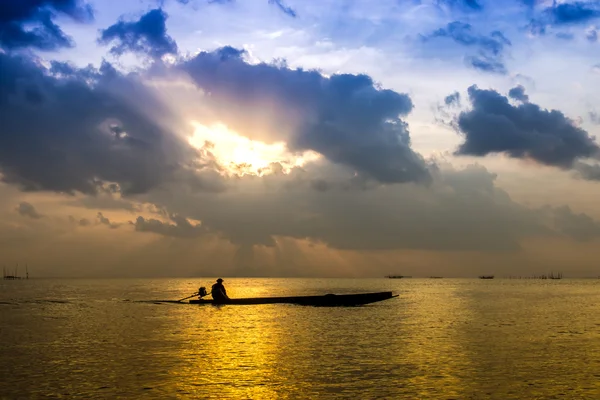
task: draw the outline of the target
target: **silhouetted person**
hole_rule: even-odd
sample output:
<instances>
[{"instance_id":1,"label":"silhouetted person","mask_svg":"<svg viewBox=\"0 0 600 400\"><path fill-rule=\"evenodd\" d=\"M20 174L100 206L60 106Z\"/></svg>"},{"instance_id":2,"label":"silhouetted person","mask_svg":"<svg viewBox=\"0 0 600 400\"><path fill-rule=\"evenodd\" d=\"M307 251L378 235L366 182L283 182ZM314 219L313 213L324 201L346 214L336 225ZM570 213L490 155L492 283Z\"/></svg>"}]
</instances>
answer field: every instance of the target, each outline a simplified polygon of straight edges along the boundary
<instances>
[{"instance_id":1,"label":"silhouetted person","mask_svg":"<svg viewBox=\"0 0 600 400\"><path fill-rule=\"evenodd\" d=\"M227 295L226 290L223 284L222 285L223 279L219 278L216 282L212 287L212 295L213 299L217 302L223 302L229 300L229 298Z\"/></svg>"}]
</instances>

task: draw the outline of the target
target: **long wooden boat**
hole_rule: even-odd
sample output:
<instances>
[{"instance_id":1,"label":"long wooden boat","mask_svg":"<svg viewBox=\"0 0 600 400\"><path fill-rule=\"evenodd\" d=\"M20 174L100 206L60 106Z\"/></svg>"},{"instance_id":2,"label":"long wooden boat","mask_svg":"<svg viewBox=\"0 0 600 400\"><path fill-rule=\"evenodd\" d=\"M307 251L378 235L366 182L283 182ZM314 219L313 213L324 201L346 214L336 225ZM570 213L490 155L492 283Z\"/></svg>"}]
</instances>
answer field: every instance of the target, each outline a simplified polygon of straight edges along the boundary
<instances>
[{"instance_id":1,"label":"long wooden boat","mask_svg":"<svg viewBox=\"0 0 600 400\"><path fill-rule=\"evenodd\" d=\"M189 304L216 304L239 305L281 304L291 304L311 306L333 307L336 306L358 306L382 301L396 297L392 292L377 292L373 293L349 294L338 295L332 294L317 296L272 297L250 298L236 298L230 299L226 302L216 302L215 300L201 299L190 300Z\"/></svg>"}]
</instances>

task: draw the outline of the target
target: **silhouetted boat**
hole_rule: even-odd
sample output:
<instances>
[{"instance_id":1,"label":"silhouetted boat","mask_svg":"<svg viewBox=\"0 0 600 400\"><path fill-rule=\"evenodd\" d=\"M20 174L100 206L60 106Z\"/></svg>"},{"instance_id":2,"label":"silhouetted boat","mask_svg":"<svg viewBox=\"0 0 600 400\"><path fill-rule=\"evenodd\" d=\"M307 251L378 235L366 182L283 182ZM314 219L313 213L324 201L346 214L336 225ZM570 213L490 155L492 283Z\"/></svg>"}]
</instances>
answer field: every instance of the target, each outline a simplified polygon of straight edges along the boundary
<instances>
[{"instance_id":1,"label":"silhouetted boat","mask_svg":"<svg viewBox=\"0 0 600 400\"><path fill-rule=\"evenodd\" d=\"M356 306L368 304L386 300L399 296L389 292L376 292L374 293L348 294L339 295L331 294L316 296L273 297L251 298L239 298L231 299L226 302L215 302L214 300L202 299L190 300L189 304L216 304L239 305L281 304L291 304L311 306L321 306L325 307L344 306Z\"/></svg>"},{"instance_id":2,"label":"silhouetted boat","mask_svg":"<svg viewBox=\"0 0 600 400\"><path fill-rule=\"evenodd\" d=\"M552 271L548 277L550 279L562 279L563 275L562 276L562 272L560 272L557 274L555 275Z\"/></svg>"},{"instance_id":3,"label":"silhouetted boat","mask_svg":"<svg viewBox=\"0 0 600 400\"><path fill-rule=\"evenodd\" d=\"M407 278L411 278L411 276L397 275L387 275L386 278L391 279L398 279Z\"/></svg>"},{"instance_id":4,"label":"silhouetted boat","mask_svg":"<svg viewBox=\"0 0 600 400\"><path fill-rule=\"evenodd\" d=\"M478 277L480 278L478 279L494 279L494 275L482 275Z\"/></svg>"},{"instance_id":5,"label":"silhouetted boat","mask_svg":"<svg viewBox=\"0 0 600 400\"><path fill-rule=\"evenodd\" d=\"M18 262L17 264L14 271L14 275L8 274L7 271L6 266L3 267L3 279L6 280L18 280L23 279L23 278L18 275ZM25 279L28 279L28 268L26 264L26 277Z\"/></svg>"}]
</instances>

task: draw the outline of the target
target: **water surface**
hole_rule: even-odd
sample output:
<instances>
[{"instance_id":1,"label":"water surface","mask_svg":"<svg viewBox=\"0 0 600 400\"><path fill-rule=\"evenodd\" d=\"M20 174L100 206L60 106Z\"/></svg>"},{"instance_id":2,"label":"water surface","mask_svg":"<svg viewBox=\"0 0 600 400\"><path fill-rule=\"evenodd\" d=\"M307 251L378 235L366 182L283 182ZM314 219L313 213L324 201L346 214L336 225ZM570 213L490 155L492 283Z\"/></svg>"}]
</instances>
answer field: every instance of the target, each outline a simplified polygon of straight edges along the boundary
<instances>
[{"instance_id":1,"label":"water surface","mask_svg":"<svg viewBox=\"0 0 600 400\"><path fill-rule=\"evenodd\" d=\"M263 399L341 398L504 399L600 399L600 280L408 279L225 279L231 297L326 294L394 290L401 297L357 308L318 308L289 305L205 306L147 302L182 298L211 283L210 279L102 280L29 280L0 282L0 399L42 398L146 398L169 399L202 398Z\"/></svg>"}]
</instances>

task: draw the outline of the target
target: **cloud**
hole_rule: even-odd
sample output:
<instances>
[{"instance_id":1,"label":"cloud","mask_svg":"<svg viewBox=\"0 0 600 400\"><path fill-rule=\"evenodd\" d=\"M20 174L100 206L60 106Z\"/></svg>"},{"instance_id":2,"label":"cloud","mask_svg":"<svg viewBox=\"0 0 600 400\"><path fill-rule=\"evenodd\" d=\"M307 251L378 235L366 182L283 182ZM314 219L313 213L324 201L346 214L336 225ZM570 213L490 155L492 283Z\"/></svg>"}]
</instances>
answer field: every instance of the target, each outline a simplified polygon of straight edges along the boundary
<instances>
[{"instance_id":1,"label":"cloud","mask_svg":"<svg viewBox=\"0 0 600 400\"><path fill-rule=\"evenodd\" d=\"M577 25L589 22L600 17L600 6L597 1L577 1L573 2L567 2L559 3L555 2L550 6L543 9L539 16L530 21L529 28L533 34L545 34L548 27L557 27L569 25Z\"/></svg>"},{"instance_id":2,"label":"cloud","mask_svg":"<svg viewBox=\"0 0 600 400\"><path fill-rule=\"evenodd\" d=\"M477 0L437 0L437 3L441 5L446 5L452 7L456 7L472 11L479 11L483 10L483 5Z\"/></svg>"},{"instance_id":3,"label":"cloud","mask_svg":"<svg viewBox=\"0 0 600 400\"><path fill-rule=\"evenodd\" d=\"M115 43L109 51L113 54L119 56L127 52L146 54L154 58L159 58L167 54L176 54L178 50L175 41L166 33L166 24L167 14L161 9L154 9L143 15L138 21L132 22L127 22L122 20L101 31L98 41L100 44L107 45Z\"/></svg>"},{"instance_id":4,"label":"cloud","mask_svg":"<svg viewBox=\"0 0 600 400\"><path fill-rule=\"evenodd\" d=\"M573 2L555 3L543 11L551 23L559 25L562 24L575 24L587 22L600 17L600 7L597 1L577 1Z\"/></svg>"},{"instance_id":5,"label":"cloud","mask_svg":"<svg viewBox=\"0 0 600 400\"><path fill-rule=\"evenodd\" d=\"M563 40L570 41L574 39L574 34L565 32L560 32L555 35L556 37L557 38Z\"/></svg>"},{"instance_id":6,"label":"cloud","mask_svg":"<svg viewBox=\"0 0 600 400\"><path fill-rule=\"evenodd\" d=\"M519 0L519 2L526 6L530 8L533 8L535 6L536 2L538 2L541 0Z\"/></svg>"},{"instance_id":7,"label":"cloud","mask_svg":"<svg viewBox=\"0 0 600 400\"><path fill-rule=\"evenodd\" d=\"M133 224L137 232L150 232L165 236L179 238L196 238L207 234L208 233L202 224L193 225L184 217L177 215L171 215L170 218L175 224L166 223L156 219L146 219L140 215Z\"/></svg>"},{"instance_id":8,"label":"cloud","mask_svg":"<svg viewBox=\"0 0 600 400\"><path fill-rule=\"evenodd\" d=\"M445 28L441 28L428 35L421 36L425 42L427 42L441 38L447 38L462 46L473 48L477 51L475 55L470 55L465 58L469 65L474 68L486 72L490 72L502 74L506 74L507 71L503 61L503 55L506 47L511 46L511 42L499 31L493 31L488 35L484 35L476 33L470 24L457 21L448 24Z\"/></svg>"},{"instance_id":9,"label":"cloud","mask_svg":"<svg viewBox=\"0 0 600 400\"><path fill-rule=\"evenodd\" d=\"M412 150L408 126L401 118L409 113L413 106L409 96L387 89L380 89L368 75L337 74L327 77L316 71L288 68L285 64L267 63L250 64L244 60L245 51L225 46L212 52L204 52L180 65L203 91L210 94L205 100L211 107L213 117L252 139L267 142L285 142L290 150L295 152L309 150L319 153L331 161L346 166L381 182L389 183L412 182L425 182L430 179L427 165L421 156Z\"/></svg>"},{"instance_id":10,"label":"cloud","mask_svg":"<svg viewBox=\"0 0 600 400\"><path fill-rule=\"evenodd\" d=\"M75 206L81 206L89 209L116 210L124 210L130 212L139 212L140 210L139 206L133 201L117 197L104 193L100 192L94 196L83 196L79 199L71 201L67 204L71 204ZM117 184L115 190L119 191L120 189ZM98 191L102 191L99 187Z\"/></svg>"},{"instance_id":11,"label":"cloud","mask_svg":"<svg viewBox=\"0 0 600 400\"><path fill-rule=\"evenodd\" d=\"M515 87L510 89L508 93L508 96L513 99L521 102L525 103L529 101L529 97L525 92L525 88L521 85L519 85Z\"/></svg>"},{"instance_id":12,"label":"cloud","mask_svg":"<svg viewBox=\"0 0 600 400\"><path fill-rule=\"evenodd\" d=\"M438 160L440 167L434 174L431 185L375 185L362 186L355 183L351 174L335 165L326 163L295 169L289 174L268 175L261 178L246 176L236 179L231 190L217 195L193 195L184 191L176 199L168 193L154 191L144 195L144 200L164 210L174 223L138 217L134 229L139 232L151 232L168 237L195 238L219 237L246 251L255 247L278 249L284 240L293 239L326 246L331 249L359 251L384 251L399 250L513 252L520 250L523 242L528 239L565 236L577 240L582 240L581 230L589 229L570 220L561 207L529 208L516 203L496 182L497 176L476 163L461 170ZM193 225L189 219L203 221ZM592 218L584 214L579 220Z\"/></svg>"},{"instance_id":13,"label":"cloud","mask_svg":"<svg viewBox=\"0 0 600 400\"><path fill-rule=\"evenodd\" d=\"M156 71L142 71L124 76L105 61L98 70L92 67L78 68L63 62L51 62L49 69L29 57L0 54L0 119L4 122L0 135L0 169L2 179L29 191L46 190L67 193L100 194L112 186L125 197L146 192L161 185L181 179L190 190L224 191L224 181L212 163L198 159L207 156L190 146L185 136L175 133L183 118L158 99L156 89L144 82L146 78L157 78ZM363 177L385 183L430 182L430 167L420 155L411 149L408 126L401 118L411 111L412 103L408 95L380 88L369 76L345 74L326 77L316 71L294 70L279 64L250 64L243 59L244 51L226 47L210 53L203 53L174 67L162 66L171 74L189 73L198 87L209 94L202 99L197 115L202 119L202 107L211 108L211 116L229 124L244 135L264 135L260 139L287 143L289 150L295 152L311 150Z\"/></svg>"},{"instance_id":14,"label":"cloud","mask_svg":"<svg viewBox=\"0 0 600 400\"><path fill-rule=\"evenodd\" d=\"M519 249L522 238L551 233L539 212L517 205L495 183L496 176L477 164L460 171L446 165L433 174L433 180L429 186L408 184L400 185L360 184L351 173L336 165L325 162L301 168L296 168L289 174L268 175L261 178L244 176L234 181L232 189L217 196L199 195L177 196L177 200L167 193L155 191L144 195L144 201L156 204L170 213L201 221L205 231L188 229L186 237L200 236L205 232L211 232L237 246L260 246L276 248L282 237L323 244L333 249L367 251L409 249L443 251L514 251ZM168 236L184 235L174 225L154 222L152 231ZM144 220L138 219L141 230L150 230Z\"/></svg>"},{"instance_id":15,"label":"cloud","mask_svg":"<svg viewBox=\"0 0 600 400\"><path fill-rule=\"evenodd\" d=\"M131 194L147 191L181 169L183 163L195 156L195 152L168 128L162 127L172 119L166 108L136 75L122 75L106 62L99 69L89 68L79 69L63 63L54 63L52 69L46 69L32 59L0 53L0 118L2 125L0 132L0 170L4 181L18 185L25 190L45 190L68 193L79 192L94 195L105 182L118 184L122 193Z\"/></svg>"},{"instance_id":16,"label":"cloud","mask_svg":"<svg viewBox=\"0 0 600 400\"><path fill-rule=\"evenodd\" d=\"M483 156L494 153L503 153L513 158L530 159L543 164L568 169L579 159L597 156L600 149L594 139L584 130L574 125L573 121L557 110L545 110L532 103L525 103L514 106L509 103L508 99L494 90L483 90L474 85L468 88L469 99L472 106L471 110L461 112L457 121L459 130L465 135L465 140L455 154L462 155Z\"/></svg>"},{"instance_id":17,"label":"cloud","mask_svg":"<svg viewBox=\"0 0 600 400\"><path fill-rule=\"evenodd\" d=\"M594 43L598 41L598 31L596 27L595 27L591 29L589 29L586 33L586 39L591 42Z\"/></svg>"},{"instance_id":18,"label":"cloud","mask_svg":"<svg viewBox=\"0 0 600 400\"><path fill-rule=\"evenodd\" d=\"M91 225L91 221L87 219L83 218L78 221L78 225L84 227L89 226Z\"/></svg>"},{"instance_id":19,"label":"cloud","mask_svg":"<svg viewBox=\"0 0 600 400\"><path fill-rule=\"evenodd\" d=\"M44 216L39 213L38 213L34 206L31 204L27 202L21 202L17 208L16 207L16 211L22 216L26 216L29 217L33 219L39 219L43 217Z\"/></svg>"},{"instance_id":20,"label":"cloud","mask_svg":"<svg viewBox=\"0 0 600 400\"><path fill-rule=\"evenodd\" d=\"M21 0L15 1L8 0L0 2L0 47L8 50L31 47L43 50L53 50L63 47L73 47L73 40L61 30L61 28L53 22L57 15L63 15L79 22L89 22L94 18L91 6L80 0Z\"/></svg>"},{"instance_id":21,"label":"cloud","mask_svg":"<svg viewBox=\"0 0 600 400\"><path fill-rule=\"evenodd\" d=\"M346 175L324 164L315 169L297 170L290 174L264 177L260 179L245 177L238 180L235 190L220 194L218 198L202 196L202 202L194 196L179 199L175 202L167 195L148 194L153 202L186 220L183 216L203 221L192 230L189 223L167 224L157 221L153 222L153 228L140 229L171 237L201 237L207 232L211 232L246 250L254 246L279 247L282 237L303 240L341 250L374 251L402 250L519 252L523 240L533 238L566 237L580 241L593 239L600 236L597 232L598 223L586 214L576 215L562 207L529 208L514 202L507 193L496 185L496 176L481 165L470 165L462 170L441 162L430 186L414 185L372 186L366 189L348 183ZM184 232L179 225L187 226Z\"/></svg>"},{"instance_id":22,"label":"cloud","mask_svg":"<svg viewBox=\"0 0 600 400\"><path fill-rule=\"evenodd\" d=\"M446 106L450 106L455 105L460 106L460 94L457 92L455 92L449 95L444 98L444 102Z\"/></svg>"},{"instance_id":23,"label":"cloud","mask_svg":"<svg viewBox=\"0 0 600 400\"><path fill-rule=\"evenodd\" d=\"M104 216L101 212L98 212L97 217L97 219L99 223L107 226L112 229L116 229L120 227L121 225L122 224L115 223L111 223L109 219Z\"/></svg>"},{"instance_id":24,"label":"cloud","mask_svg":"<svg viewBox=\"0 0 600 400\"><path fill-rule=\"evenodd\" d=\"M567 206L562 206L553 210L555 227L559 230L558 231L569 237L579 241L588 241L600 237L600 224L588 215L582 213L576 214Z\"/></svg>"},{"instance_id":25,"label":"cloud","mask_svg":"<svg viewBox=\"0 0 600 400\"><path fill-rule=\"evenodd\" d=\"M580 177L587 180L596 181L600 181L600 165L596 164L590 164L582 162L576 162L574 165L574 169L579 173Z\"/></svg>"},{"instance_id":26,"label":"cloud","mask_svg":"<svg viewBox=\"0 0 600 400\"><path fill-rule=\"evenodd\" d=\"M269 0L269 4L275 5L282 12L287 15L293 18L296 18L297 16L296 12L290 7L285 5L282 0Z\"/></svg>"},{"instance_id":27,"label":"cloud","mask_svg":"<svg viewBox=\"0 0 600 400\"><path fill-rule=\"evenodd\" d=\"M600 115L598 112L592 111L588 114L591 122L595 124L600 125Z\"/></svg>"},{"instance_id":28,"label":"cloud","mask_svg":"<svg viewBox=\"0 0 600 400\"><path fill-rule=\"evenodd\" d=\"M77 218L71 215L69 215L67 219L70 224L72 224L76 225L80 227L88 227L92 225L92 221L86 218Z\"/></svg>"}]
</instances>

